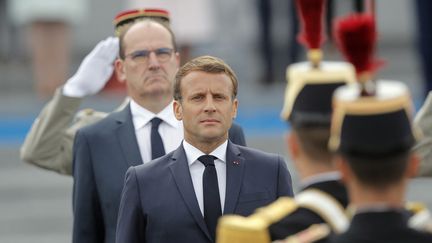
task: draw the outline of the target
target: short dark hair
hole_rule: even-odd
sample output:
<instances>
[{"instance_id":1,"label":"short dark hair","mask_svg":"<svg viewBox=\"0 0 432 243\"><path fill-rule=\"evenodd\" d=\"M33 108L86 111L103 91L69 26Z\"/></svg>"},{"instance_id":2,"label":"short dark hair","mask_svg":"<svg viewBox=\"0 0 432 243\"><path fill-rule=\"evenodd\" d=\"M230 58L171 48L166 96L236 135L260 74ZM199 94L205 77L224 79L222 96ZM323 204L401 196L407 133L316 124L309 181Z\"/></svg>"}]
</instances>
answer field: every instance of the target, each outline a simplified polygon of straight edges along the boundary
<instances>
[{"instance_id":1,"label":"short dark hair","mask_svg":"<svg viewBox=\"0 0 432 243\"><path fill-rule=\"evenodd\" d=\"M211 56L200 56L188 62L181 67L178 71L175 77L174 88L174 100L180 101L182 97L181 96L181 81L185 76L194 71L200 71L208 73L216 74L223 73L227 75L231 80L233 85L232 96L233 100L237 95L238 85L238 81L236 76L234 72L228 64L227 64L221 59Z\"/></svg>"},{"instance_id":2,"label":"short dark hair","mask_svg":"<svg viewBox=\"0 0 432 243\"><path fill-rule=\"evenodd\" d=\"M403 177L408 164L411 153L409 150L399 151L399 152L383 156L362 156L351 154L340 154L348 163L354 174L357 178L362 184L376 188L385 188L396 182L400 181Z\"/></svg>"},{"instance_id":3,"label":"short dark hair","mask_svg":"<svg viewBox=\"0 0 432 243\"><path fill-rule=\"evenodd\" d=\"M174 52L177 50L175 36L170 26L169 27L169 22L161 22L154 19L144 18L139 18L132 21L127 24L128 26L123 29L119 36L119 58L124 59L126 54L125 53L124 41L124 37L128 31L129 31L132 26L138 23L154 23L158 24L162 26L170 33L172 41Z\"/></svg>"},{"instance_id":4,"label":"short dark hair","mask_svg":"<svg viewBox=\"0 0 432 243\"><path fill-rule=\"evenodd\" d=\"M328 142L330 135L330 126L294 126L293 124L292 129L296 135L302 148L307 155L311 157L315 161L326 163L330 163L332 160L333 153L329 150L328 146Z\"/></svg>"}]
</instances>

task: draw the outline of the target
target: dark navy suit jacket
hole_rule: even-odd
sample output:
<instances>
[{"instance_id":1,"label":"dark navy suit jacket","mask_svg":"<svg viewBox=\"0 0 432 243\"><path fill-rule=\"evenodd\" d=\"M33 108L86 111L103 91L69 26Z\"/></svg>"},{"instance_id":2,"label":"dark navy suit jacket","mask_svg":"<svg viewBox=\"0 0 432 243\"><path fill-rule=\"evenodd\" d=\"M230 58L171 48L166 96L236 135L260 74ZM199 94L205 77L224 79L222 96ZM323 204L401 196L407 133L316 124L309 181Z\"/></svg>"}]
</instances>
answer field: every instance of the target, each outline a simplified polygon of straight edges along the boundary
<instances>
[{"instance_id":1,"label":"dark navy suit jacket","mask_svg":"<svg viewBox=\"0 0 432 243\"><path fill-rule=\"evenodd\" d=\"M194 190L188 164L182 144L178 149L147 164L131 167L127 172L120 207L117 229L117 243L144 243L163 242L192 243L200 243L213 242L208 231L197 201ZM255 209L267 205L281 196L293 196L291 178L284 160L279 156L236 145L230 142L227 147L226 162L226 194L224 210L223 214L236 214L247 216L253 213Z\"/></svg>"},{"instance_id":2,"label":"dark navy suit jacket","mask_svg":"<svg viewBox=\"0 0 432 243\"><path fill-rule=\"evenodd\" d=\"M131 166L143 164L138 146L129 105L125 109L111 114L99 122L79 130L76 136L74 145L73 172L74 179L73 192L73 213L74 217L73 230L73 242L78 243L115 242L115 237L118 209L126 170ZM229 132L230 138L233 142L245 145L245 141L243 132L240 126L234 124Z\"/></svg>"}]
</instances>

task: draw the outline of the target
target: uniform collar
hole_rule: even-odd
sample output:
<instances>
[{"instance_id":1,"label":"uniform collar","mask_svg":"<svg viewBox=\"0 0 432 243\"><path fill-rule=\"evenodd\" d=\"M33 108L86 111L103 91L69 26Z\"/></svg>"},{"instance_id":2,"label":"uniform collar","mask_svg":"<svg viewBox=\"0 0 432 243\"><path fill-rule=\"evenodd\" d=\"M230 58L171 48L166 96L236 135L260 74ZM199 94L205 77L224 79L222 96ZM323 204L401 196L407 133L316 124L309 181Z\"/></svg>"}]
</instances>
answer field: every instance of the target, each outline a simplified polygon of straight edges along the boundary
<instances>
[{"instance_id":1,"label":"uniform collar","mask_svg":"<svg viewBox=\"0 0 432 243\"><path fill-rule=\"evenodd\" d=\"M329 181L339 181L341 178L341 176L339 172L334 171L332 172L320 173L306 178L301 181L301 188L305 188L313 184Z\"/></svg>"}]
</instances>

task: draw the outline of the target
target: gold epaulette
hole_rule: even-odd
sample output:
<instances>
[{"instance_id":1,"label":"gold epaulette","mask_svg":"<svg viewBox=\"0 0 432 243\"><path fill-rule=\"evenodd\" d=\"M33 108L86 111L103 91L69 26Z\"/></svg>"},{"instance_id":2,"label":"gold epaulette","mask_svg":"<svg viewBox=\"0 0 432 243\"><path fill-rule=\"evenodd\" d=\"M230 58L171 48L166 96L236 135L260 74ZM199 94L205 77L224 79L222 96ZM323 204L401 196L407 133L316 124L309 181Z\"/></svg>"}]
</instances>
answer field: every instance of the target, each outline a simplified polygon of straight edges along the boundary
<instances>
[{"instance_id":1,"label":"gold epaulette","mask_svg":"<svg viewBox=\"0 0 432 243\"><path fill-rule=\"evenodd\" d=\"M418 202L410 202L406 203L405 208L409 211L413 213L413 214L408 221L408 223L409 227L420 231L425 231L431 233L432 233L432 219L430 211L428 209L425 204Z\"/></svg>"},{"instance_id":2,"label":"gold epaulette","mask_svg":"<svg viewBox=\"0 0 432 243\"><path fill-rule=\"evenodd\" d=\"M97 111L93 109L89 108L85 108L85 109L78 111L78 112L75 117L75 119L76 121L81 120L92 120L94 119L99 120L107 116L107 113L105 112Z\"/></svg>"},{"instance_id":3,"label":"gold epaulette","mask_svg":"<svg viewBox=\"0 0 432 243\"><path fill-rule=\"evenodd\" d=\"M420 212L424 210L427 210L427 208L425 204L420 202L407 202L405 205L405 209L409 211L410 211L415 214Z\"/></svg>"},{"instance_id":4,"label":"gold epaulette","mask_svg":"<svg viewBox=\"0 0 432 243\"><path fill-rule=\"evenodd\" d=\"M329 235L331 231L330 227L327 224L324 223L320 224L314 224L309 227L308 228L293 235L289 236L283 240L274 241L273 243L309 243L317 241L323 239Z\"/></svg>"},{"instance_id":5,"label":"gold epaulette","mask_svg":"<svg viewBox=\"0 0 432 243\"><path fill-rule=\"evenodd\" d=\"M257 209L255 213L248 217L246 217L235 215L228 215L220 218L217 229L217 243L270 243L270 237L268 228L271 224L280 220L284 217L297 209L297 205L293 198L284 197L265 207Z\"/></svg>"}]
</instances>

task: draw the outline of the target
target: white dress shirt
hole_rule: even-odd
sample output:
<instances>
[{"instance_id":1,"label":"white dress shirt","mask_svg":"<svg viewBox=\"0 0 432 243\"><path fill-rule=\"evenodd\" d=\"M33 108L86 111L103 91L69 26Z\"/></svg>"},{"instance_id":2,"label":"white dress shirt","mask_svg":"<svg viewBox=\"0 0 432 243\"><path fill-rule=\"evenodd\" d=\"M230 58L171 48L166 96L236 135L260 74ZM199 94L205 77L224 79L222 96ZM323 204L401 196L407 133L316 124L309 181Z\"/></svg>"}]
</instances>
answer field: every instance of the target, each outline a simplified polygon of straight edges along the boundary
<instances>
[{"instance_id":1,"label":"white dress shirt","mask_svg":"<svg viewBox=\"0 0 432 243\"><path fill-rule=\"evenodd\" d=\"M144 163L151 161L151 143L150 139L151 135L151 120L156 117L160 118L163 122L159 126L158 130L163 141L165 152L168 153L178 148L180 145L184 135L182 122L177 120L174 115L172 102L159 113L155 114L142 107L132 100L130 102L130 107L136 136L142 159Z\"/></svg>"},{"instance_id":2,"label":"white dress shirt","mask_svg":"<svg viewBox=\"0 0 432 243\"><path fill-rule=\"evenodd\" d=\"M203 189L203 174L206 167L197 159L201 156L206 154L201 151L185 141L183 141L183 145L186 155L188 162L193 185L197 199L202 215L204 216ZM224 209L225 196L226 192L226 152L227 148L228 140L227 140L213 151L209 154L218 158L214 161L217 174L219 193L220 196L222 213Z\"/></svg>"}]
</instances>

